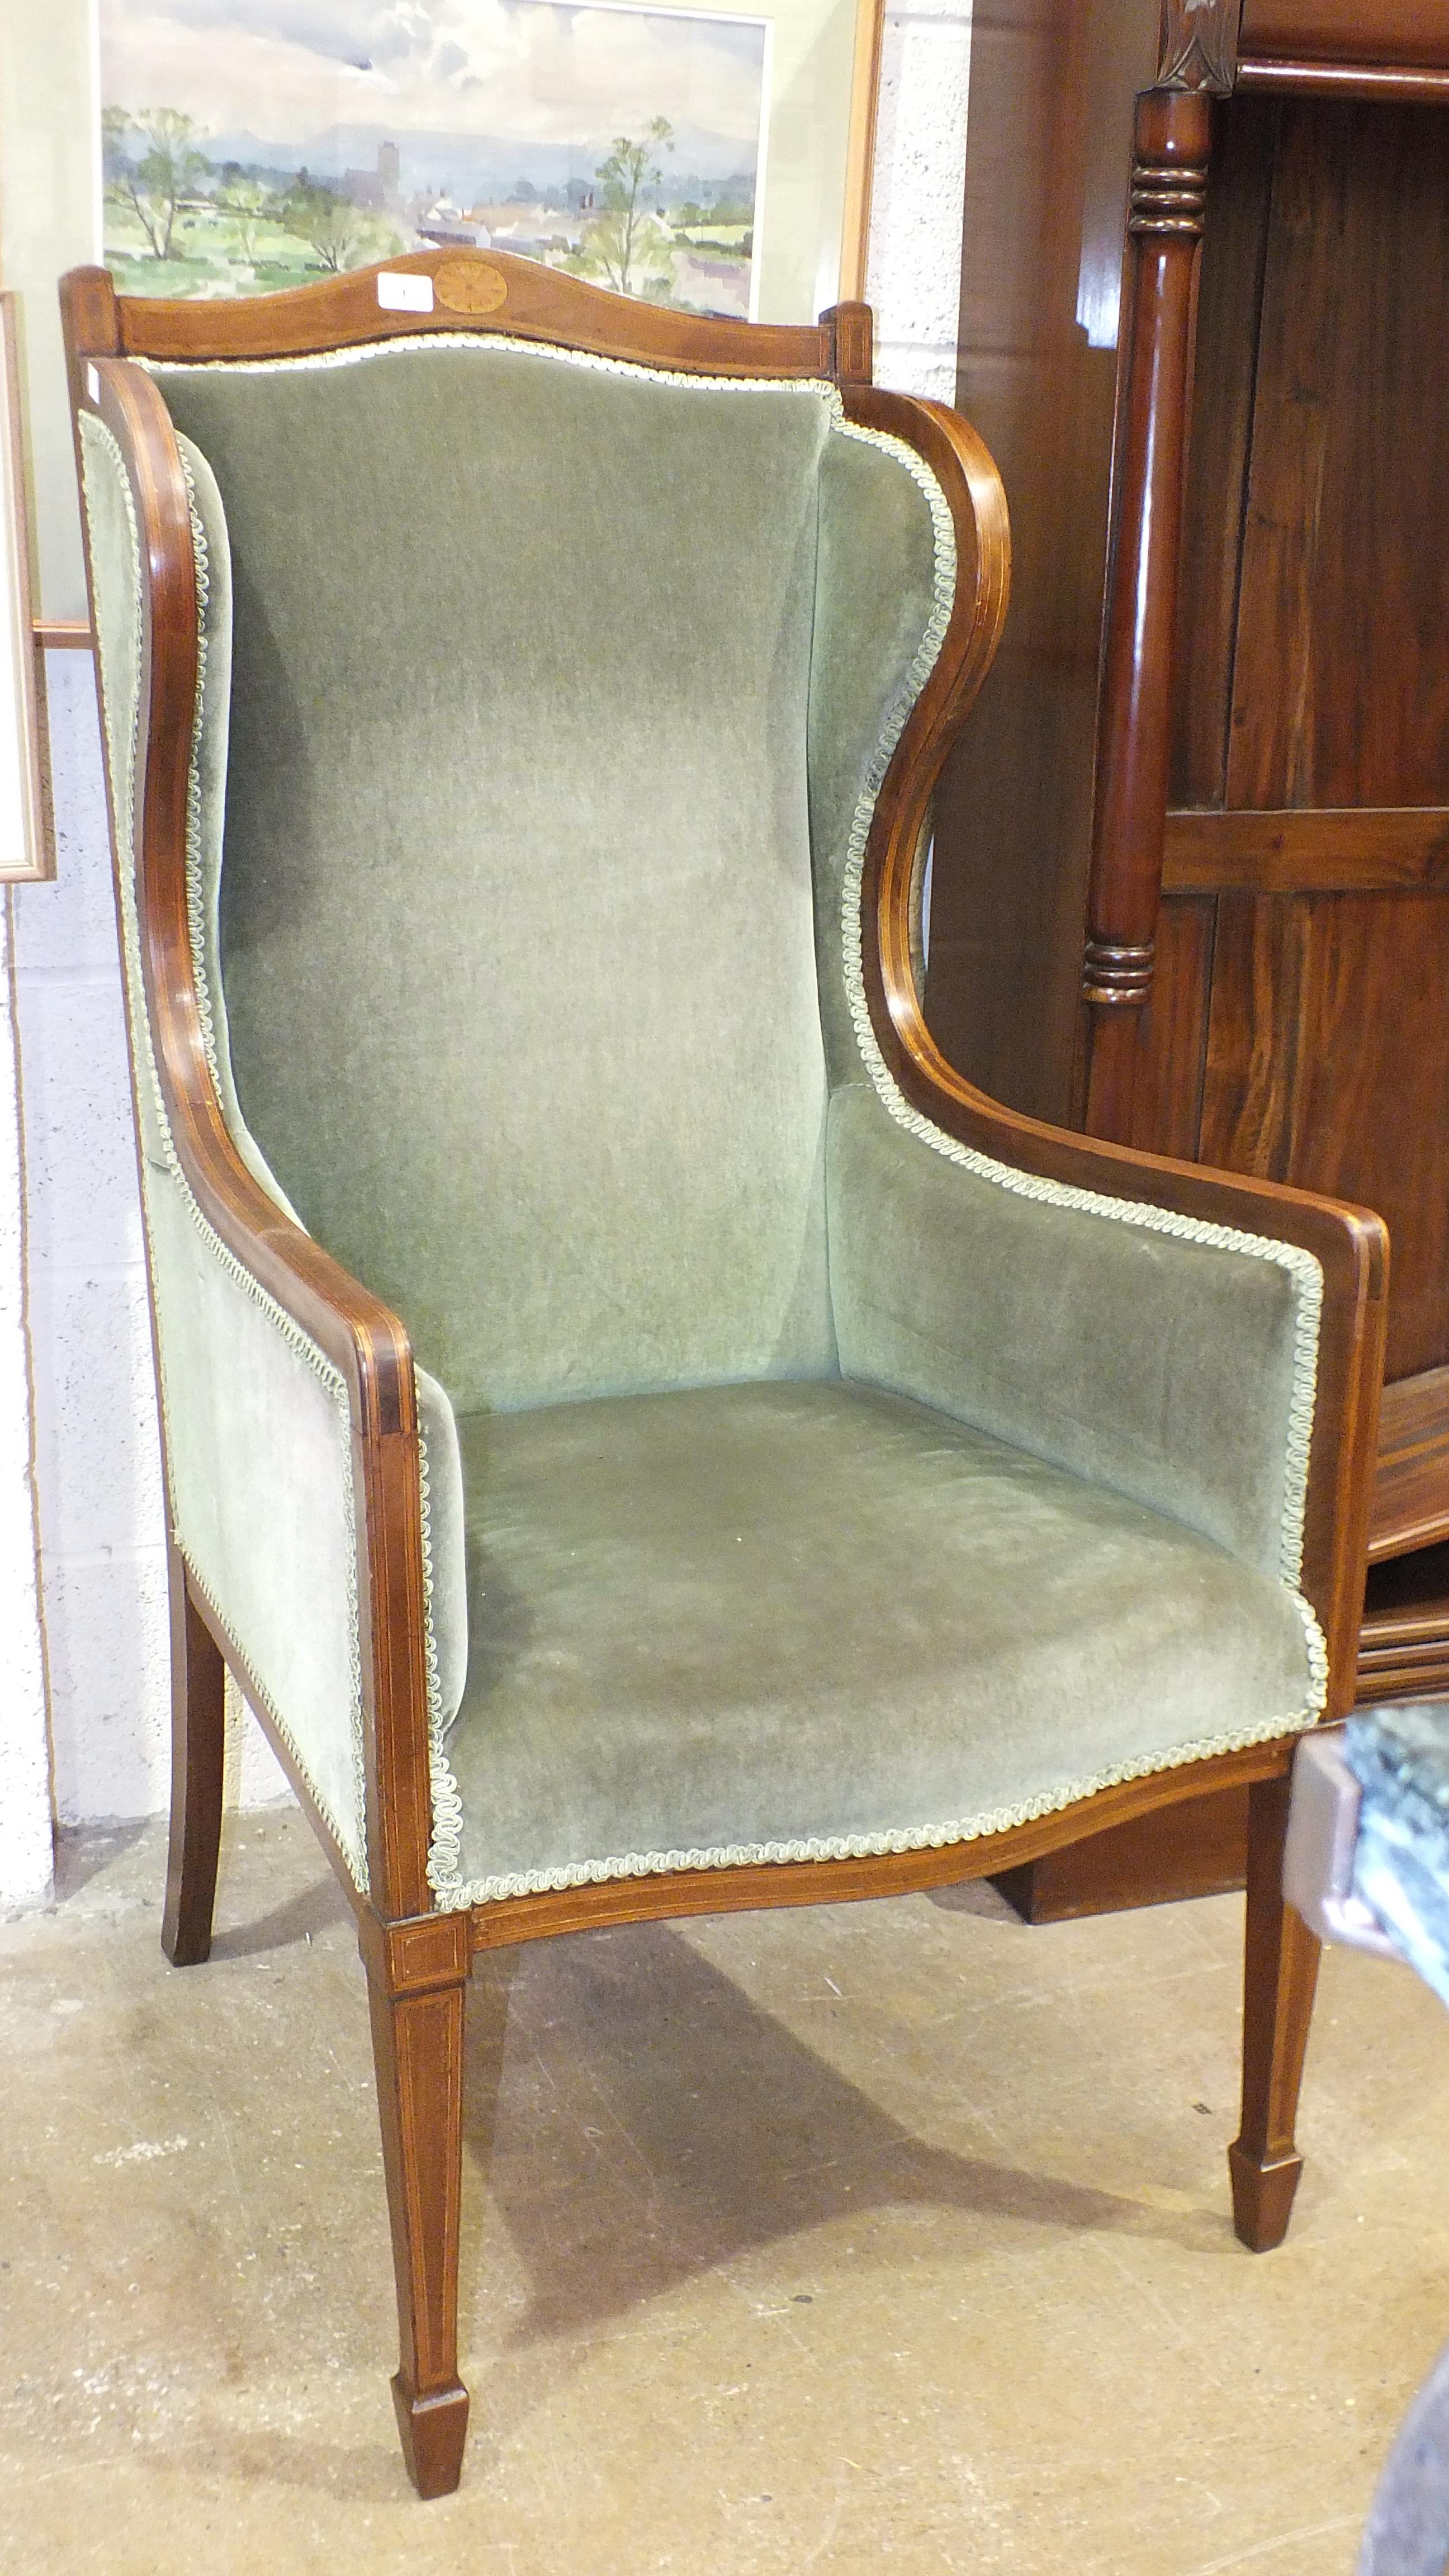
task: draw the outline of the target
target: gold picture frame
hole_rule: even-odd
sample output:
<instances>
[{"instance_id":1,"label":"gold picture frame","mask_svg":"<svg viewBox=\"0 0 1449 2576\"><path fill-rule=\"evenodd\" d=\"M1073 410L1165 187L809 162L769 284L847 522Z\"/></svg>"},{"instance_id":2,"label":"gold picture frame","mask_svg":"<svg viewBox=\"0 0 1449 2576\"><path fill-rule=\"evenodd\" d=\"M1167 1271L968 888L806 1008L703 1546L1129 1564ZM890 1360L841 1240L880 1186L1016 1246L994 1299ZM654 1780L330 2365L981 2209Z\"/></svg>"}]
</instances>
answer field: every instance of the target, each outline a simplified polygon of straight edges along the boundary
<instances>
[{"instance_id":1,"label":"gold picture frame","mask_svg":"<svg viewBox=\"0 0 1449 2576\"><path fill-rule=\"evenodd\" d=\"M840 299L862 301L866 296L884 23L885 0L857 0L852 79L847 147L839 288Z\"/></svg>"}]
</instances>

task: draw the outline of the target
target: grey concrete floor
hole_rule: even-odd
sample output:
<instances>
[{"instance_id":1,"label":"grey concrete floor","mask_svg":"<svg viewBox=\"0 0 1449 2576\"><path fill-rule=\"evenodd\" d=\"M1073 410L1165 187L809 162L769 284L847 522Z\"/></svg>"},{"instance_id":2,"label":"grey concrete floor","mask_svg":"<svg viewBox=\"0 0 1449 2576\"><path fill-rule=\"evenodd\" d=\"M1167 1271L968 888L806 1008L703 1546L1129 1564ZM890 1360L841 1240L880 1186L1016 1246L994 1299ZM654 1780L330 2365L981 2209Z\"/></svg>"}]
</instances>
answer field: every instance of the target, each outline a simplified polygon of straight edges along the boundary
<instances>
[{"instance_id":1,"label":"grey concrete floor","mask_svg":"<svg viewBox=\"0 0 1449 2576\"><path fill-rule=\"evenodd\" d=\"M483 1962L472 1991L461 2323L474 2426L460 2494L423 2507L404 2483L388 2392L395 2328L361 1972L344 1907L300 1818L274 1813L230 1828L213 1964L178 1974L158 1952L162 1829L68 1843L57 1906L0 1928L0 2084L9 2182L0 2214L0 2566L8 2576L414 2571L473 2576L863 2576L866 2570L1005 2576L1348 2576L1375 2474L1411 2394L1449 2330L1449 2018L1408 1972L1340 1952L1326 1960L1299 2135L1310 2160L1287 2247L1254 2260L1231 2237L1223 2147L1233 2132L1241 1903L1230 1899L1030 1932L984 1891L586 1935Z\"/></svg>"}]
</instances>

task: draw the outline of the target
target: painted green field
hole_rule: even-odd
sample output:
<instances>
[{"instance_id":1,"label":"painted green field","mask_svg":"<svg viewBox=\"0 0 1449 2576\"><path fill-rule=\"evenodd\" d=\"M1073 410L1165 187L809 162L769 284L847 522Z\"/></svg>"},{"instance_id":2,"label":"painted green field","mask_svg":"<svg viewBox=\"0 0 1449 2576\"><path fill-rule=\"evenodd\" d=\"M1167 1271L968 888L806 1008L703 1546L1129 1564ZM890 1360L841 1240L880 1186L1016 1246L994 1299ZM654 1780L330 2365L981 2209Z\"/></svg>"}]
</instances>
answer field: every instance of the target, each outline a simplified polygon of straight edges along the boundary
<instances>
[{"instance_id":1,"label":"painted green field","mask_svg":"<svg viewBox=\"0 0 1449 2576\"><path fill-rule=\"evenodd\" d=\"M137 217L128 207L107 201L105 257L120 292L148 297L209 298L274 292L317 280L332 271L313 245L288 232L283 223L270 215L253 217L242 237L235 219L223 208L196 201L177 214L169 258L157 258ZM668 276L653 278L641 290L652 298L698 309L748 313L750 268L744 225L677 228ZM397 255L404 247L404 238L383 220L365 217L339 266L359 266ZM600 262L585 252L548 254L548 263L596 282L607 282ZM514 248L504 237L499 248Z\"/></svg>"},{"instance_id":2,"label":"painted green field","mask_svg":"<svg viewBox=\"0 0 1449 2576\"><path fill-rule=\"evenodd\" d=\"M270 217L257 220L251 228L250 257L243 248L235 221L218 208L200 205L183 210L177 219L170 258L159 260L152 251L137 217L110 201L106 208L105 259L122 293L171 297L208 297L271 292L308 282L327 272L315 249ZM386 257L401 245L399 237L378 227L379 238L363 246L359 263Z\"/></svg>"}]
</instances>

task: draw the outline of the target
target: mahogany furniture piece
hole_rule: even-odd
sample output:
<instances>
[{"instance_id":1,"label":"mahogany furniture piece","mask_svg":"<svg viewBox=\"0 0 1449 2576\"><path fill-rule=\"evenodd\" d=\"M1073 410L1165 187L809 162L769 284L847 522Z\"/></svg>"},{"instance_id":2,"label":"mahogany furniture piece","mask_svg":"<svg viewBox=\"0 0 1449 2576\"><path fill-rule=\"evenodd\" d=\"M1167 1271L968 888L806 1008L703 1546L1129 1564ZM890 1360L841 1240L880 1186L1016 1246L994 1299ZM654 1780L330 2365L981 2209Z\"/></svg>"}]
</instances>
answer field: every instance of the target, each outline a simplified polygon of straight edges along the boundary
<instances>
[{"instance_id":1,"label":"mahogany furniture piece","mask_svg":"<svg viewBox=\"0 0 1449 2576\"><path fill-rule=\"evenodd\" d=\"M993 1883L1026 1923L1040 1925L1241 1890L1245 1883L1249 1797L1244 1789L1232 1787L1088 1836L1041 1859L993 1874Z\"/></svg>"},{"instance_id":2,"label":"mahogany furniture piece","mask_svg":"<svg viewBox=\"0 0 1449 2576\"><path fill-rule=\"evenodd\" d=\"M1320 1197L1068 1132L994 1103L950 1069L925 1029L912 961L921 829L942 761L993 655L1007 604L1008 535L999 476L965 419L871 387L870 314L846 305L807 331L716 323L613 297L507 257L436 252L272 298L182 305L117 298L99 269L63 286L102 690L173 1540L175 1761L165 1948L178 1965L206 1959L219 1844L224 1666L257 1708L354 1907L370 1996L402 2337L395 2397L408 2468L425 2496L457 2484L468 2415L456 2354L464 1984L476 1950L608 1923L896 1893L1006 1870L1163 1807L1240 1792L1250 1818L1242 2133L1229 2153L1236 2229L1255 2250L1282 2239L1300 2164L1292 2133L1318 1950L1280 1893L1292 1737L1350 1701L1382 1356L1384 1236L1378 1219ZM632 603L648 655L620 650Z\"/></svg>"},{"instance_id":3,"label":"mahogany furniture piece","mask_svg":"<svg viewBox=\"0 0 1449 2576\"><path fill-rule=\"evenodd\" d=\"M1001 463L1015 530L1014 610L1004 647L944 776L937 802L927 1020L950 1061L998 1097L1098 1135L1351 1197L1383 1212L1393 1248L1387 1367L1359 1677L1363 1699L1449 1690L1449 574L1449 5L1440 0L1035 0L985 0L975 19L958 396Z\"/></svg>"}]
</instances>

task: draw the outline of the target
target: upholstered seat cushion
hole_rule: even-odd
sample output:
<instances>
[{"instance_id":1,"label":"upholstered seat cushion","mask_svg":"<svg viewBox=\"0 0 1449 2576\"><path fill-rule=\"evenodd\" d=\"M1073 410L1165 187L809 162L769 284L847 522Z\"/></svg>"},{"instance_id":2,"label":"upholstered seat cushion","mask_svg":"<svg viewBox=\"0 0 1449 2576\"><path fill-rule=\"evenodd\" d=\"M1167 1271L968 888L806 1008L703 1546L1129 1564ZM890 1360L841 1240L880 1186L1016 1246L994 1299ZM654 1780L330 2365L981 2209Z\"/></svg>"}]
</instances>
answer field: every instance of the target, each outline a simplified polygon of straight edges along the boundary
<instances>
[{"instance_id":1,"label":"upholstered seat cushion","mask_svg":"<svg viewBox=\"0 0 1449 2576\"><path fill-rule=\"evenodd\" d=\"M919 1847L1054 1809L1096 1786L1303 1725L1313 1696L1303 1615L1294 1594L1179 1524L908 1401L861 1385L760 1383L464 1418L460 1425L467 1503L471 1655L466 1693L446 1747L462 1801L460 1877L474 1899L679 1863Z\"/></svg>"}]
</instances>

